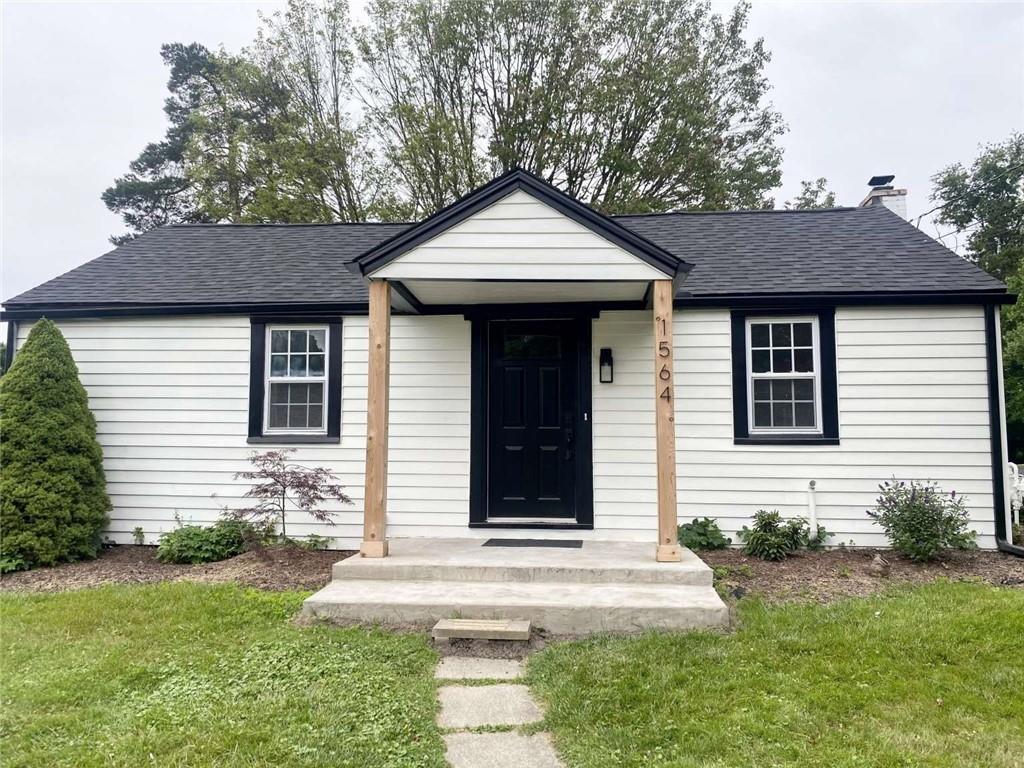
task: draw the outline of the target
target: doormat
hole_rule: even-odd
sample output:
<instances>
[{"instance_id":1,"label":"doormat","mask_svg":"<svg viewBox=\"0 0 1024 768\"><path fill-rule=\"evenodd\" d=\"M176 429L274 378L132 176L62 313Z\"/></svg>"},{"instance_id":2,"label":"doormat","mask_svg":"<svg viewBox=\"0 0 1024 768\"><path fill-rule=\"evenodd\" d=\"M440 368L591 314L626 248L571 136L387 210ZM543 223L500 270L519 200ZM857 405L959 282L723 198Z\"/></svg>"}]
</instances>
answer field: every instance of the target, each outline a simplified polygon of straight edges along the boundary
<instances>
[{"instance_id":1,"label":"doormat","mask_svg":"<svg viewBox=\"0 0 1024 768\"><path fill-rule=\"evenodd\" d=\"M582 540L563 540L491 538L484 542L483 546L502 547L575 548L582 548Z\"/></svg>"}]
</instances>

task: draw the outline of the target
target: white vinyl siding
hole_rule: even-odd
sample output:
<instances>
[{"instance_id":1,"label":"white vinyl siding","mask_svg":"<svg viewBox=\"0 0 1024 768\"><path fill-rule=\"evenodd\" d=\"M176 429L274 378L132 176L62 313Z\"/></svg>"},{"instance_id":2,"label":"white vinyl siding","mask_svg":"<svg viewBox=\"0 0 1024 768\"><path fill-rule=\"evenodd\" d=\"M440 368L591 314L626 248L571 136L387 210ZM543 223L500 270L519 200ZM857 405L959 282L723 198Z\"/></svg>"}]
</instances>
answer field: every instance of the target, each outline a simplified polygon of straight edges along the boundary
<instances>
[{"instance_id":1,"label":"white vinyl siding","mask_svg":"<svg viewBox=\"0 0 1024 768\"><path fill-rule=\"evenodd\" d=\"M830 542L884 547L886 538L864 513L875 504L879 483L895 475L898 479L931 479L965 496L982 546L995 546L984 325L981 307L841 307L836 310L836 334L840 446L739 446L733 445L728 310L678 312L676 329L679 514L681 522L704 516L716 517L731 537L759 508L778 509L786 517L806 515L808 481L816 480L818 520L836 536Z\"/></svg>"},{"instance_id":2,"label":"white vinyl siding","mask_svg":"<svg viewBox=\"0 0 1024 768\"><path fill-rule=\"evenodd\" d=\"M72 350L95 415L113 509L108 535L117 542L130 543L134 526L142 526L148 544L176 526L175 515L184 523L209 524L217 519L223 507L241 506L246 482L233 480L233 473L248 468L248 454L274 445L247 445L250 323L247 317L164 317L97 320L62 320L58 323ZM392 370L388 515L391 535L441 535L445 526L457 525L462 532L468 519L469 429L469 324L460 317L396 318L392 320ZM289 516L289 532L299 537L313 533L334 538L334 547L352 548L361 539L366 416L367 318L343 318L342 427L340 444L295 445L297 462L328 467L340 477L354 505L334 508L341 512L333 526L317 523L299 512ZM32 324L20 323L19 344L24 342Z\"/></svg>"},{"instance_id":3,"label":"white vinyl siding","mask_svg":"<svg viewBox=\"0 0 1024 768\"><path fill-rule=\"evenodd\" d=\"M994 547L994 531L984 322L981 307L837 308L836 317L840 446L734 445L731 385L730 318L728 310L676 311L674 331L675 345L678 514L680 523L704 516L715 518L731 538L760 508L777 509L786 517L807 516L807 482L815 479L818 519L835 536L829 542L882 547L887 541L864 512L874 505L879 483L891 477L932 479L966 497L980 545ZM615 383L599 384L594 373L595 524L643 529L653 538L656 527L655 435L653 413L653 347L650 312L605 312L594 323L594 351L611 346L615 363Z\"/></svg>"},{"instance_id":4,"label":"white vinyl siding","mask_svg":"<svg viewBox=\"0 0 1024 768\"><path fill-rule=\"evenodd\" d=\"M592 325L593 367L592 371L594 510L595 528L612 531L624 538L650 541L653 550L657 537L656 445L655 440L653 322L650 312L615 311L602 313ZM612 348L614 371L614 383L599 384L598 354L601 348Z\"/></svg>"},{"instance_id":5,"label":"white vinyl siding","mask_svg":"<svg viewBox=\"0 0 1024 768\"><path fill-rule=\"evenodd\" d=\"M779 509L784 516L806 515L808 481L816 480L819 521L836 535L830 542L884 546L884 537L865 514L877 495L877 484L889 477L931 479L966 496L981 546L994 546L984 322L981 307L905 307L897 308L838 308L836 314L840 446L737 446L733 442L729 311L721 310L678 311L675 316L676 416L680 523L700 516L714 517L732 538L758 508ZM97 421L113 507L110 537L128 544L134 526L142 526L150 543L181 521L208 524L226 507L238 506L246 484L231 477L247 465L249 319L242 316L59 321L75 357ZM468 529L470 445L470 323L460 316L393 317L390 404L388 518L389 536L522 536L524 532ZM649 311L604 312L593 323L593 448L595 531L529 531L531 537L645 540L654 544L657 521L652 322ZM354 502L329 527L297 514L289 519L290 532L334 537L334 547L354 547L361 536L366 413L367 318L343 318L341 443L297 446L298 461L329 467L340 476ZM600 348L613 349L615 376L613 384L597 383ZM18 327L20 344L31 326L25 322Z\"/></svg>"},{"instance_id":6,"label":"white vinyl siding","mask_svg":"<svg viewBox=\"0 0 1024 768\"><path fill-rule=\"evenodd\" d=\"M641 280L664 279L666 275L632 254L523 191L516 191L405 253L373 273L373 277L398 279L497 280Z\"/></svg>"}]
</instances>

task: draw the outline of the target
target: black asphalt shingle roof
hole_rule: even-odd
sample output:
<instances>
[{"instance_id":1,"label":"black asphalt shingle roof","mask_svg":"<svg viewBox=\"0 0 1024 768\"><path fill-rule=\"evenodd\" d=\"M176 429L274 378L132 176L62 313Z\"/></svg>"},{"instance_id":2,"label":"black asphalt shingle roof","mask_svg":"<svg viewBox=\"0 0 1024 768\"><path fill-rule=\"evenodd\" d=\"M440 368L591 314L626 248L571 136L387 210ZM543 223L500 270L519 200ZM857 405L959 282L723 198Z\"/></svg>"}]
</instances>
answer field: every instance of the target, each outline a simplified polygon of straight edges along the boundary
<instances>
[{"instance_id":1,"label":"black asphalt shingle roof","mask_svg":"<svg viewBox=\"0 0 1024 768\"><path fill-rule=\"evenodd\" d=\"M954 292L1003 290L1006 286L882 206L861 208L842 208L802 211L775 210L711 213L691 213L616 217L616 221L694 265L681 291L697 296L718 295L796 293Z\"/></svg>"},{"instance_id":2,"label":"black asphalt shingle roof","mask_svg":"<svg viewBox=\"0 0 1024 768\"><path fill-rule=\"evenodd\" d=\"M695 265L682 287L682 295L706 297L746 294L936 292L1003 291L1005 286L883 207L798 211L766 211L615 216L615 221L680 259ZM274 304L307 303L349 304L367 302L366 288L347 263L411 225L404 224L222 225L171 225L154 230L82 266L4 302L7 310L39 309L70 305Z\"/></svg>"}]
</instances>

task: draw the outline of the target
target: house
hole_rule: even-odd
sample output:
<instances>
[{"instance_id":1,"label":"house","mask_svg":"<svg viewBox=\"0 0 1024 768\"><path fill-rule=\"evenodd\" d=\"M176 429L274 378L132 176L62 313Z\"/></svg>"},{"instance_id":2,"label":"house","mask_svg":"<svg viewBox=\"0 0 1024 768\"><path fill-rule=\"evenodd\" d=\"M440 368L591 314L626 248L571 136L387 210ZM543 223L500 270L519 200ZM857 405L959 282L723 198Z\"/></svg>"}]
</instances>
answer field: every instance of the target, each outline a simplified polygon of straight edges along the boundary
<instances>
[{"instance_id":1,"label":"house","mask_svg":"<svg viewBox=\"0 0 1024 768\"><path fill-rule=\"evenodd\" d=\"M840 544L885 545L885 540L866 514L886 478L931 479L966 496L981 547L994 548L1007 539L1009 498L1002 417L999 309L1012 298L1002 284L924 235L889 208L901 195L883 185L857 208L604 216L526 172L513 170L420 223L404 224L268 225L171 225L153 231L5 303L11 353L41 315L56 320L70 344L98 422L113 509L109 537L127 543L138 525L149 543L180 521L207 524L238 502L245 483L231 479L253 449L294 446L302 463L328 466L343 478L354 501L329 527L296 515L288 531L329 536L336 548L360 548L367 557L387 556L390 541L418 537L604 540L648 543L652 561L677 561L676 522L710 516L732 537L762 507L789 517L815 515Z\"/></svg>"}]
</instances>

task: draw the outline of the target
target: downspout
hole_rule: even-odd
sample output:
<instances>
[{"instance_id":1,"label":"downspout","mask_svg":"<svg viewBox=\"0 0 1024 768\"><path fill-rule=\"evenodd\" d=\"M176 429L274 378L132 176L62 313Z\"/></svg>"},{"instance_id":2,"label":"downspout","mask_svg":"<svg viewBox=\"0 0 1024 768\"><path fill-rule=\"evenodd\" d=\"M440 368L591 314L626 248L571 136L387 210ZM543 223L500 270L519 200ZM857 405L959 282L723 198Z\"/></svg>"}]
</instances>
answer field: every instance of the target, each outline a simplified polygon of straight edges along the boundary
<instances>
[{"instance_id":1,"label":"downspout","mask_svg":"<svg viewBox=\"0 0 1024 768\"><path fill-rule=\"evenodd\" d=\"M1024 558L1024 547L1013 544L1008 538L1010 523L1007 461L1007 443L1003 420L1004 386L1003 380L999 306L992 304L984 307L990 415L990 423L996 544L998 550Z\"/></svg>"},{"instance_id":2,"label":"downspout","mask_svg":"<svg viewBox=\"0 0 1024 768\"><path fill-rule=\"evenodd\" d=\"M3 372L6 373L10 368L14 359L18 325L16 320L8 320L7 325L7 333L4 358L3 363Z\"/></svg>"},{"instance_id":3,"label":"downspout","mask_svg":"<svg viewBox=\"0 0 1024 768\"><path fill-rule=\"evenodd\" d=\"M809 541L817 541L818 535L818 528L816 512L816 502L815 495L816 481L810 480L808 488L808 511Z\"/></svg>"}]
</instances>

